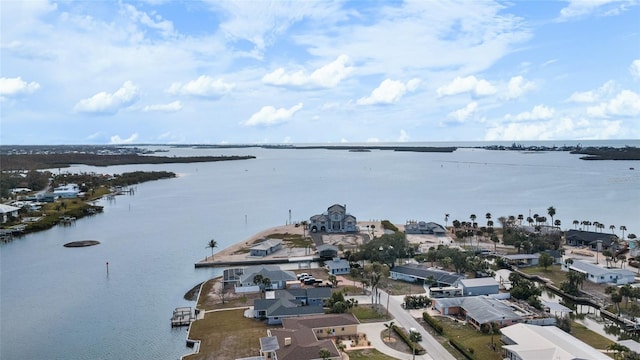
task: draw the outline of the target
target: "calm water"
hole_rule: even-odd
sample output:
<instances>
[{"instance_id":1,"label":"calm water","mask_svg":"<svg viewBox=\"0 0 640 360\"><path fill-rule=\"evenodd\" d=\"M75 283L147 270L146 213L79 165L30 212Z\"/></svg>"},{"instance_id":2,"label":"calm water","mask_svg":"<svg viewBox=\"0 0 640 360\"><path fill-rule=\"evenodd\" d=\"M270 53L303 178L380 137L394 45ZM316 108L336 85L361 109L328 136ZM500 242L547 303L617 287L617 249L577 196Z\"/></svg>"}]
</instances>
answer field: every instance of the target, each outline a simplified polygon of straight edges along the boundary
<instances>
[{"instance_id":1,"label":"calm water","mask_svg":"<svg viewBox=\"0 0 640 360\"><path fill-rule=\"evenodd\" d=\"M362 153L331 150L272 150L255 148L212 150L196 150L179 148L166 154L176 156L220 154L256 155L256 160L192 164L103 167L76 166L67 171L93 171L101 173L117 173L136 170L168 170L179 174L179 178L140 184L134 196L118 196L114 202L100 201L105 208L104 214L79 220L74 226L60 227L21 238L0 247L0 359L175 359L189 351L185 346L185 329L170 329L169 318L174 307L194 305L181 297L195 284L219 274L219 269L194 269L193 263L210 253L205 244L214 237L222 248L247 238L262 229L285 224L291 209L293 221L305 219L335 203L346 204L349 211L360 220L385 219L398 223L411 219L443 222L444 214L449 213L451 219L467 220L473 212L483 224L485 212L491 212L497 224L498 216L544 214L549 206L554 206L564 228L572 228L573 219L596 221L606 224L626 225L630 232L640 233L640 163L625 161L581 161L577 156L560 152L538 153L498 152L464 149L449 154L376 151ZM69 249L62 246L66 242L87 239L99 240L101 245L85 248ZM640 146L640 141L626 141L628 145Z\"/></svg>"}]
</instances>

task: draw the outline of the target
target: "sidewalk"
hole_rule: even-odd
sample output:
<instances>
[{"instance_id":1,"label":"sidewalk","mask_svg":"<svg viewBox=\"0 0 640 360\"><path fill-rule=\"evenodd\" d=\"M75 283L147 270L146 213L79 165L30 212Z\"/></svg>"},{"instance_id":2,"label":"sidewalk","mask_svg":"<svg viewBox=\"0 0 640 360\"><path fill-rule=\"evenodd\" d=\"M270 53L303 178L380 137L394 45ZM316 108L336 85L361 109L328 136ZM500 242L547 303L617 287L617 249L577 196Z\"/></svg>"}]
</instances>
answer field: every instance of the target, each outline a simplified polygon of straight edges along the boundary
<instances>
[{"instance_id":1,"label":"sidewalk","mask_svg":"<svg viewBox=\"0 0 640 360\"><path fill-rule=\"evenodd\" d=\"M398 351L388 346L381 338L381 333L386 330L384 324L387 322L379 322L375 323L368 323L360 324L358 327L359 332L365 333L372 346L377 350L387 355L397 359L408 360L413 359L413 355ZM421 360L434 360L431 356L427 354L423 355L416 355L414 359Z\"/></svg>"}]
</instances>

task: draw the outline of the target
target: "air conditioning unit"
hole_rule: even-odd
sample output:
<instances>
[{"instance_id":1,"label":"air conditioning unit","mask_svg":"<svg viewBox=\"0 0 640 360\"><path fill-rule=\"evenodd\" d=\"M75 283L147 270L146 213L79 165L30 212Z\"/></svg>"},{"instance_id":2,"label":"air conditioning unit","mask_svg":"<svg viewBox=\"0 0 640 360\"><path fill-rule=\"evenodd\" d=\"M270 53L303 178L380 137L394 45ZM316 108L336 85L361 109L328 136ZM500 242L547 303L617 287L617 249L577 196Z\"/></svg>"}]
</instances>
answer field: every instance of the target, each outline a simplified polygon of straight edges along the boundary
<instances>
[{"instance_id":1,"label":"air conditioning unit","mask_svg":"<svg viewBox=\"0 0 640 360\"><path fill-rule=\"evenodd\" d=\"M290 346L291 344L291 337L285 337L284 340L284 345L286 346Z\"/></svg>"}]
</instances>

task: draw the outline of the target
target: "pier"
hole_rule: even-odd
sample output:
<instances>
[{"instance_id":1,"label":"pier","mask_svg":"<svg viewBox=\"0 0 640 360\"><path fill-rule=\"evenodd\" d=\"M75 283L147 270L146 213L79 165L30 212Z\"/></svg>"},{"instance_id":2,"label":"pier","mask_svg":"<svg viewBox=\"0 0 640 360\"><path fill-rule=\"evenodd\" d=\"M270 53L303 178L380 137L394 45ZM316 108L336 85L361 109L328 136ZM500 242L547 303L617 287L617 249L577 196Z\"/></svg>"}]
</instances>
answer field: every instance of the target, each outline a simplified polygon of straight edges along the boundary
<instances>
[{"instance_id":1,"label":"pier","mask_svg":"<svg viewBox=\"0 0 640 360\"><path fill-rule=\"evenodd\" d=\"M177 307L173 312L171 320L171 327L177 327L186 326L190 325L192 321L196 319L196 315L194 309L190 307Z\"/></svg>"}]
</instances>

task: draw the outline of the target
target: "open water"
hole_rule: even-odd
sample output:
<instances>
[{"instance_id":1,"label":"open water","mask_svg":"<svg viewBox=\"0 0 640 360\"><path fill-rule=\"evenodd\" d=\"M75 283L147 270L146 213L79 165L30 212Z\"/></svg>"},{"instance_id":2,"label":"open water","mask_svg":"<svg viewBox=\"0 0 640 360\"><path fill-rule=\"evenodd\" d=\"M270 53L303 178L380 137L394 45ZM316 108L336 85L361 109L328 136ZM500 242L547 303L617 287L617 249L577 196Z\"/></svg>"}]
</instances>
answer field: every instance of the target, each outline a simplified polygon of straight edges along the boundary
<instances>
[{"instance_id":1,"label":"open water","mask_svg":"<svg viewBox=\"0 0 640 360\"><path fill-rule=\"evenodd\" d=\"M488 211L497 225L498 216L539 214L547 216L547 207L554 206L563 228L573 228L572 220L598 221L607 225L626 226L629 232L640 233L640 163L631 161L584 161L566 152L525 152L460 149L453 153L425 153L385 151L355 152L336 150L291 150L252 148L230 149L206 149L169 148L168 156L214 155L256 155L254 160L205 163L105 167L76 166L62 171L89 171L112 174L138 170L165 170L179 173L179 178L137 184L135 195L118 196L115 201L101 200L105 213L79 220L72 226L58 226L50 230L26 236L0 246L0 359L176 359L190 350L185 347L186 328L171 329L169 319L174 307L195 305L183 299L184 293L198 283L220 274L218 269L195 269L193 264L211 253L205 244L214 237L221 249L243 240L264 229L284 224L289 221L289 209L293 221L305 220L335 203L346 204L348 211L360 220L387 219L399 224L411 219L444 223L444 213L450 213L449 225L455 219L467 221L470 214L476 214L481 225ZM85 248L63 248L63 243L76 240L99 240L101 245ZM640 146L640 141L632 140L613 144Z\"/></svg>"}]
</instances>

